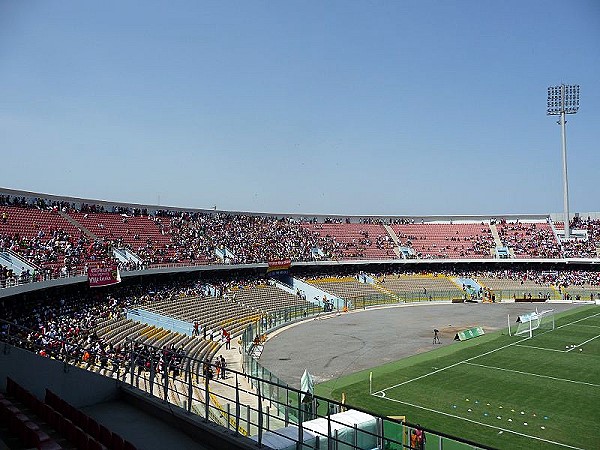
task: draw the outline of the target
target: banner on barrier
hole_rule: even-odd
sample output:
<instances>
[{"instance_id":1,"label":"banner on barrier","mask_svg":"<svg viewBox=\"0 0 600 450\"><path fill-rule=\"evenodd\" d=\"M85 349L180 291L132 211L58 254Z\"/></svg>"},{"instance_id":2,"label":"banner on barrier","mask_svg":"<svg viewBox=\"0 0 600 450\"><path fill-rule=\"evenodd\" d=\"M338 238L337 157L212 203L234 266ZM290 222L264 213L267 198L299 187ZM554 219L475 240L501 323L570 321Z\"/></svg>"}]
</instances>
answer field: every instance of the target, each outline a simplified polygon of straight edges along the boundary
<instances>
[{"instance_id":1,"label":"banner on barrier","mask_svg":"<svg viewBox=\"0 0 600 450\"><path fill-rule=\"evenodd\" d=\"M99 287L113 285L121 282L120 272L116 266L111 267L100 267L88 268L88 278L90 287Z\"/></svg>"},{"instance_id":2,"label":"banner on barrier","mask_svg":"<svg viewBox=\"0 0 600 450\"><path fill-rule=\"evenodd\" d=\"M454 340L458 340L462 341L467 340L484 335L484 331L482 327L475 327L473 328L467 329L459 332L456 334Z\"/></svg>"}]
</instances>

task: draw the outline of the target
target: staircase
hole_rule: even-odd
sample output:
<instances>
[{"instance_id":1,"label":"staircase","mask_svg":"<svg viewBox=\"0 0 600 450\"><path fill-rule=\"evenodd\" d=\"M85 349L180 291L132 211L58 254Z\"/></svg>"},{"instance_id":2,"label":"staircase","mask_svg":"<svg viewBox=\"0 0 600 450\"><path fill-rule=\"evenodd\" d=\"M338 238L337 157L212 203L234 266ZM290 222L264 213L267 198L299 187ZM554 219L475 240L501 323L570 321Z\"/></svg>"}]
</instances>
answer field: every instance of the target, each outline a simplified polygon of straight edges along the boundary
<instances>
[{"instance_id":1,"label":"staircase","mask_svg":"<svg viewBox=\"0 0 600 450\"><path fill-rule=\"evenodd\" d=\"M89 238L94 241L102 240L97 236L88 229L69 215L59 210L58 209L58 214L74 226L79 229Z\"/></svg>"},{"instance_id":2,"label":"staircase","mask_svg":"<svg viewBox=\"0 0 600 450\"><path fill-rule=\"evenodd\" d=\"M400 297L400 296L389 290L377 283L373 284L372 283L372 287L383 293L385 295L395 299L396 301L400 302L402 301Z\"/></svg>"},{"instance_id":3,"label":"staircase","mask_svg":"<svg viewBox=\"0 0 600 450\"><path fill-rule=\"evenodd\" d=\"M16 253L9 249L5 249L0 252L0 264L10 269L12 269L14 274L18 276L24 271L29 270L31 274L37 273L41 273L42 271L41 267L33 263L26 260L22 257Z\"/></svg>"},{"instance_id":4,"label":"staircase","mask_svg":"<svg viewBox=\"0 0 600 450\"><path fill-rule=\"evenodd\" d=\"M393 249L394 253L398 258L402 258L403 257L400 252L399 248L401 244L396 234L392 228L388 225L383 225L388 234L392 239L394 243L395 244Z\"/></svg>"},{"instance_id":5,"label":"staircase","mask_svg":"<svg viewBox=\"0 0 600 450\"><path fill-rule=\"evenodd\" d=\"M499 236L499 234L497 228L495 224L490 224L490 228L492 235L494 239L495 245L497 247L502 247L504 246Z\"/></svg>"}]
</instances>

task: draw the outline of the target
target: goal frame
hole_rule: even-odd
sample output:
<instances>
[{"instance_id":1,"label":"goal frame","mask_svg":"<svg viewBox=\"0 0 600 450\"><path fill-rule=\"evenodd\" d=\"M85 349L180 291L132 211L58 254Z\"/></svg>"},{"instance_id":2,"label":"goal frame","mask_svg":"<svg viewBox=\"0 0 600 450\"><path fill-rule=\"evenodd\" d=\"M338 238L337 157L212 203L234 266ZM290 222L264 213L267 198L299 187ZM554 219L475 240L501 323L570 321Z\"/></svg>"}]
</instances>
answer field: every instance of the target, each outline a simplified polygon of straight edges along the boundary
<instances>
[{"instance_id":1,"label":"goal frame","mask_svg":"<svg viewBox=\"0 0 600 450\"><path fill-rule=\"evenodd\" d=\"M555 330L554 309L540 311L536 310L532 312L518 316L516 329L511 329L511 325L510 314L508 314L508 332L509 336L522 336L524 335L529 338L533 337L535 331L539 329L543 325L550 324L549 330ZM524 317L527 321L521 321ZM527 326L523 325L527 323Z\"/></svg>"}]
</instances>

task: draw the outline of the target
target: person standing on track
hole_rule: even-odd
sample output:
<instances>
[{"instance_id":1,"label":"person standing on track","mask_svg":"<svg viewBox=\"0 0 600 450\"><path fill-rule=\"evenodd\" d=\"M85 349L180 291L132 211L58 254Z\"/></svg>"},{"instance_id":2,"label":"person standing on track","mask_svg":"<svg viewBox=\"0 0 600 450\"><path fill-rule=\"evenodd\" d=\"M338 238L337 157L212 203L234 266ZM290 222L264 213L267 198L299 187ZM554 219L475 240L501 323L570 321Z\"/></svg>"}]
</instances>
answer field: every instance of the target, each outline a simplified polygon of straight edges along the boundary
<instances>
[{"instance_id":1,"label":"person standing on track","mask_svg":"<svg viewBox=\"0 0 600 450\"><path fill-rule=\"evenodd\" d=\"M439 330L437 329L432 330L434 331L433 344L441 344L441 342L439 336Z\"/></svg>"}]
</instances>

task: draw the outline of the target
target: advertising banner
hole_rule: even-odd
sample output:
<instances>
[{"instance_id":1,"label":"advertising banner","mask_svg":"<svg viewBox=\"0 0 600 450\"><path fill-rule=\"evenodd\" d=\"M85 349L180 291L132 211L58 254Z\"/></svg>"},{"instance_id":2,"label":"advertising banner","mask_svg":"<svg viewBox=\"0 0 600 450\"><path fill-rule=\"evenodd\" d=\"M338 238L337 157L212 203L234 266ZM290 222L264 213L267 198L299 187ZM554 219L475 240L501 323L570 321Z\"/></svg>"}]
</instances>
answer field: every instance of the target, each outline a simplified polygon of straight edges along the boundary
<instances>
[{"instance_id":1,"label":"advertising banner","mask_svg":"<svg viewBox=\"0 0 600 450\"><path fill-rule=\"evenodd\" d=\"M120 274L116 265L111 267L102 267L88 268L88 278L90 287L99 287L111 285L121 282Z\"/></svg>"},{"instance_id":2,"label":"advertising banner","mask_svg":"<svg viewBox=\"0 0 600 450\"><path fill-rule=\"evenodd\" d=\"M270 274L281 274L287 272L291 266L291 260L287 259L288 260L283 260L269 261L268 264L267 273Z\"/></svg>"}]
</instances>

